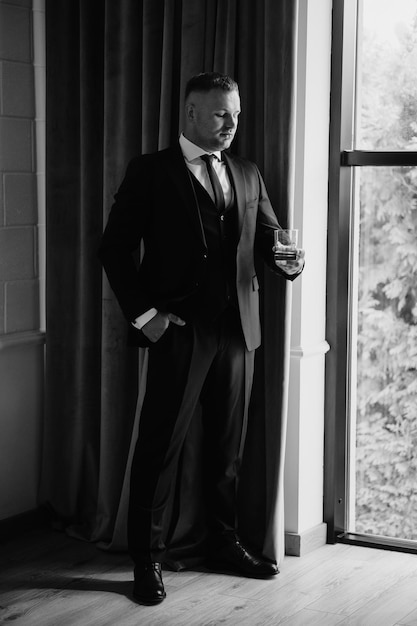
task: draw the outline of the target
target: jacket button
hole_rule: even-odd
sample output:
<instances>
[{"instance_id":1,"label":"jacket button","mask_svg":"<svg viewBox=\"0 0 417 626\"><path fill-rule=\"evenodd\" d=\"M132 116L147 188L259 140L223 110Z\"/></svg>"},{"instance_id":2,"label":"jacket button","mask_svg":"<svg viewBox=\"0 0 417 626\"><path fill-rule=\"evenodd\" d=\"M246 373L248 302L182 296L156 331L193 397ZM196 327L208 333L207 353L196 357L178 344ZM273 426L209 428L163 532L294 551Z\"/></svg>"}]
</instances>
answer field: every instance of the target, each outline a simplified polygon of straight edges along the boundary
<instances>
[{"instance_id":1,"label":"jacket button","mask_svg":"<svg viewBox=\"0 0 417 626\"><path fill-rule=\"evenodd\" d=\"M220 218L221 221L224 221L225 217L224 219L224 215L221 215Z\"/></svg>"}]
</instances>

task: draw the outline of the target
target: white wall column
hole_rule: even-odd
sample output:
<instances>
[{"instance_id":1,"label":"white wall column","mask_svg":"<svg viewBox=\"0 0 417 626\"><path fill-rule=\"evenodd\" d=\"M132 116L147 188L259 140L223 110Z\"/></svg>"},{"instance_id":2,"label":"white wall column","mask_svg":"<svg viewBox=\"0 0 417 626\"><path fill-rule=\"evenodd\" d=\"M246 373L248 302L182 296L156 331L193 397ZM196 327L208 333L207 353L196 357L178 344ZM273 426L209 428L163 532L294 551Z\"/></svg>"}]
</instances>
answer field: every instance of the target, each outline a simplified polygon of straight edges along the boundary
<instances>
[{"instance_id":1,"label":"white wall column","mask_svg":"<svg viewBox=\"0 0 417 626\"><path fill-rule=\"evenodd\" d=\"M294 214L293 225L300 230L301 245L306 249L306 266L302 276L293 284L290 379L285 477L285 508L286 550L288 554L300 555L326 542L326 529L323 521L324 363L328 345L325 339L326 266L328 194L328 157L332 0L299 0L296 53L295 162L293 181Z\"/></svg>"}]
</instances>

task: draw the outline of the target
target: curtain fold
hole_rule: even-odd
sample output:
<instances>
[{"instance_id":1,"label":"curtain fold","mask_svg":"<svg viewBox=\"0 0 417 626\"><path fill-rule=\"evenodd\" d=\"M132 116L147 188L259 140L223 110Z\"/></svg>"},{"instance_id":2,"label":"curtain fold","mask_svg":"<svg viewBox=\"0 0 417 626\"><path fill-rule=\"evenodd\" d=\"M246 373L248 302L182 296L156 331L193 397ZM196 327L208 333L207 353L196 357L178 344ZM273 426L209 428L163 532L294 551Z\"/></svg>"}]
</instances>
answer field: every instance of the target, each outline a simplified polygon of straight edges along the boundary
<instances>
[{"instance_id":1,"label":"curtain fold","mask_svg":"<svg viewBox=\"0 0 417 626\"><path fill-rule=\"evenodd\" d=\"M116 549L124 549L129 465L146 382L146 352L126 347L125 323L95 255L102 229L127 163L134 155L161 149L176 141L182 122L182 96L187 78L201 71L218 71L230 74L239 82L243 111L233 151L255 161L263 173L272 203L283 226L289 221L288 188L292 155L291 136L293 79L294 5L293 0L137 0L73 2L46 0L47 72L47 371L43 467L40 497L73 533ZM289 342L287 285L261 267L263 343L256 356L256 369L239 494L241 532L254 547L264 550L265 555L280 560L283 554L283 467L285 436ZM184 447L170 510L171 521L168 532L177 563L204 533L199 477L188 468L198 466L199 429L197 416Z\"/></svg>"}]
</instances>

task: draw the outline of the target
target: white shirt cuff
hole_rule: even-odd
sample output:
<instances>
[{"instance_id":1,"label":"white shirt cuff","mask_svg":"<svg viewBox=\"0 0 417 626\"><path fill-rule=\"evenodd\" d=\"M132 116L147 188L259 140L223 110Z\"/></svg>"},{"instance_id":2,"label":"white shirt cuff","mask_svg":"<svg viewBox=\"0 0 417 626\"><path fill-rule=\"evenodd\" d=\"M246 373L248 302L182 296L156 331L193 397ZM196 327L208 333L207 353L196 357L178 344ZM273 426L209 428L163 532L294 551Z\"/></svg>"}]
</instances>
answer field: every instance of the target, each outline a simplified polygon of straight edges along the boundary
<instances>
[{"instance_id":1,"label":"white shirt cuff","mask_svg":"<svg viewBox=\"0 0 417 626\"><path fill-rule=\"evenodd\" d=\"M135 322L132 322L133 326L139 330L157 314L158 312L156 308L152 308L147 311L135 319Z\"/></svg>"}]
</instances>

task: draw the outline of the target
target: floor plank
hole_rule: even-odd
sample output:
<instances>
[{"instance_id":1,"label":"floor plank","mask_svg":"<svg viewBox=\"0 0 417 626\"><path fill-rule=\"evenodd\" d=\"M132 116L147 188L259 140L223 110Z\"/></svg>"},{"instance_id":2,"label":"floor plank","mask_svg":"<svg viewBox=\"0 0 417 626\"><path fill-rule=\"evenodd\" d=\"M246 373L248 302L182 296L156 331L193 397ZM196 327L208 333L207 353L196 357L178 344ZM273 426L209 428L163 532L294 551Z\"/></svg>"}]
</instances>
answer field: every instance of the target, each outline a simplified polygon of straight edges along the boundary
<instances>
[{"instance_id":1,"label":"floor plank","mask_svg":"<svg viewBox=\"0 0 417 626\"><path fill-rule=\"evenodd\" d=\"M340 544L325 546L301 558L287 556L281 566L281 574L270 580L255 580L200 570L179 572L164 571L167 600L155 607L142 607L131 600L132 568L128 555L103 552L92 545L49 530L37 529L0 546L0 624L14 624L22 626L217 626L221 624L241 626L265 626L281 624L285 626L417 626L417 556Z\"/></svg>"}]
</instances>

